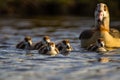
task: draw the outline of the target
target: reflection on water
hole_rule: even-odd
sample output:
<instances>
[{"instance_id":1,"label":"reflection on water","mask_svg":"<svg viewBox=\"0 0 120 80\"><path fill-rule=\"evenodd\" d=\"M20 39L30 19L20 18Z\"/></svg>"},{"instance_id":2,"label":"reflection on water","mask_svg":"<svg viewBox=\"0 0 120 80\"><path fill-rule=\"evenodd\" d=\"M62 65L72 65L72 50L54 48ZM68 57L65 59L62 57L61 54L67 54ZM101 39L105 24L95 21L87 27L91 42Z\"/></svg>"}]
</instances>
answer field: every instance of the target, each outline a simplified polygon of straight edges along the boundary
<instances>
[{"instance_id":1,"label":"reflection on water","mask_svg":"<svg viewBox=\"0 0 120 80\"><path fill-rule=\"evenodd\" d=\"M80 18L68 17L63 19L59 18L50 20L44 19L1 19L0 22L0 73L0 79L3 80L14 80L12 79L19 80L28 80L32 79L39 80L78 80L82 79L85 80L91 80L95 79L100 80L120 80L119 73L120 75L120 66L119 62L120 58L119 50L114 51L110 52L109 51L110 55L99 55L98 53L92 52L87 52L80 48L80 42L78 39L78 37L82 30L87 29L93 26L94 24L94 20L90 18ZM25 54L25 51L17 49L15 49L15 44L23 39L26 35L33 37L33 42L36 42L40 40L45 35L49 35L53 41L57 42L61 40L66 38L70 39L71 45L73 46L74 50L67 56L59 55L55 57L46 56L42 55L39 55L37 51L34 50L30 52L34 55L30 56ZM113 61L106 63L101 63L97 61L100 56L108 57ZM119 24L120 24L120 22L113 22L112 25L115 26Z\"/></svg>"}]
</instances>

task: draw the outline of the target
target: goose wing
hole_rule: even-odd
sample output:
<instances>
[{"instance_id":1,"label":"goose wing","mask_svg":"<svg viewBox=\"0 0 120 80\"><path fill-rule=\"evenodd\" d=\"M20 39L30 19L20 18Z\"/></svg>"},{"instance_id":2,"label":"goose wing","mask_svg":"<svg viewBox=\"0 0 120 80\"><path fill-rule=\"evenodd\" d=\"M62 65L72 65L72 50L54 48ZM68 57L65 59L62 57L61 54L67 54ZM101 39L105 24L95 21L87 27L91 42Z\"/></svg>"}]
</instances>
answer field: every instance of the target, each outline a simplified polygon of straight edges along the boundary
<instances>
[{"instance_id":1,"label":"goose wing","mask_svg":"<svg viewBox=\"0 0 120 80\"><path fill-rule=\"evenodd\" d=\"M25 45L23 41L19 43L16 45L16 48L20 49L24 49L25 47Z\"/></svg>"},{"instance_id":2,"label":"goose wing","mask_svg":"<svg viewBox=\"0 0 120 80\"><path fill-rule=\"evenodd\" d=\"M120 33L118 29L112 28L110 30L110 34L115 38L120 38Z\"/></svg>"},{"instance_id":3,"label":"goose wing","mask_svg":"<svg viewBox=\"0 0 120 80\"><path fill-rule=\"evenodd\" d=\"M85 30L80 34L79 39L88 39L92 37L94 33L94 31L92 30Z\"/></svg>"}]
</instances>

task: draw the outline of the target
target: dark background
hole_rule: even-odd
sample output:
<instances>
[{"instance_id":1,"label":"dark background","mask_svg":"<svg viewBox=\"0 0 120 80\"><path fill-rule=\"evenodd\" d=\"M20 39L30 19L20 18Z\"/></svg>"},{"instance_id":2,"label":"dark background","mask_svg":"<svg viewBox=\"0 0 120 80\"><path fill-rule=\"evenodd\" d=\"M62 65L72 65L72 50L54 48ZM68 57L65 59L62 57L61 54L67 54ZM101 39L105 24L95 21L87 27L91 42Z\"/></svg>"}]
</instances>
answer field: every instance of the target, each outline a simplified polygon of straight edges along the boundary
<instances>
[{"instance_id":1,"label":"dark background","mask_svg":"<svg viewBox=\"0 0 120 80\"><path fill-rule=\"evenodd\" d=\"M18 17L19 16L23 17L27 16L29 17L45 15L50 16L62 15L79 16L89 16L89 17L93 16L95 7L96 7L96 4L102 2L107 4L109 8L110 14L113 18L113 16L118 18L119 16L120 18L120 0L0 0L0 16L7 16Z\"/></svg>"}]
</instances>

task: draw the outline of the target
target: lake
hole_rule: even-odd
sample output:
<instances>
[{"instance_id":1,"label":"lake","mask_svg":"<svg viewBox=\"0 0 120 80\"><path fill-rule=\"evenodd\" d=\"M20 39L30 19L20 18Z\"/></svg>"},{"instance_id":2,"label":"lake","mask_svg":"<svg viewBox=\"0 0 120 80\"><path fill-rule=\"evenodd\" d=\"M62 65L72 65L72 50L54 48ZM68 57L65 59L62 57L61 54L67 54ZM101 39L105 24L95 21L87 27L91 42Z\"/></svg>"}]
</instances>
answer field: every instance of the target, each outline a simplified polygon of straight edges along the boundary
<instances>
[{"instance_id":1,"label":"lake","mask_svg":"<svg viewBox=\"0 0 120 80\"><path fill-rule=\"evenodd\" d=\"M92 28L94 25L94 20L93 18L85 17L65 17L61 16L63 17L59 17L51 18L53 17L48 17L37 19L30 19L4 18L0 19L0 80L120 80L120 49L109 52L108 51L108 55L102 55L98 53L94 52L89 52L80 47L80 41L78 38L81 32L86 29ZM54 57L50 56L40 55L37 50L35 50L31 51L32 56L26 54L24 50L17 49L16 50L15 45L22 40L27 35L31 36L34 43L40 41L44 35L48 35L50 36L52 41L56 42L56 43L64 39L70 39L71 44L73 48L73 50L68 56L64 56L60 54ZM97 62L99 57L108 57L113 61L106 63ZM120 21L112 21L111 24L113 26L120 26Z\"/></svg>"}]
</instances>

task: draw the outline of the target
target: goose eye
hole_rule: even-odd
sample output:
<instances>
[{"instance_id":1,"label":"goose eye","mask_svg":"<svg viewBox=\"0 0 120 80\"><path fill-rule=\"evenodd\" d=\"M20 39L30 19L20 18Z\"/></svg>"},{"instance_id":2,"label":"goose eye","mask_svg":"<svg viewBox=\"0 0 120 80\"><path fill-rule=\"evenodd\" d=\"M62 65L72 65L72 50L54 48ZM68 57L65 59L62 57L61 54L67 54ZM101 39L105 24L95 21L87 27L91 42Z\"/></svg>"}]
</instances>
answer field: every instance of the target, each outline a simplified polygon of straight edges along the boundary
<instances>
[{"instance_id":1,"label":"goose eye","mask_svg":"<svg viewBox=\"0 0 120 80\"><path fill-rule=\"evenodd\" d=\"M105 7L104 5L104 11L108 10L107 9L106 5Z\"/></svg>"}]
</instances>

